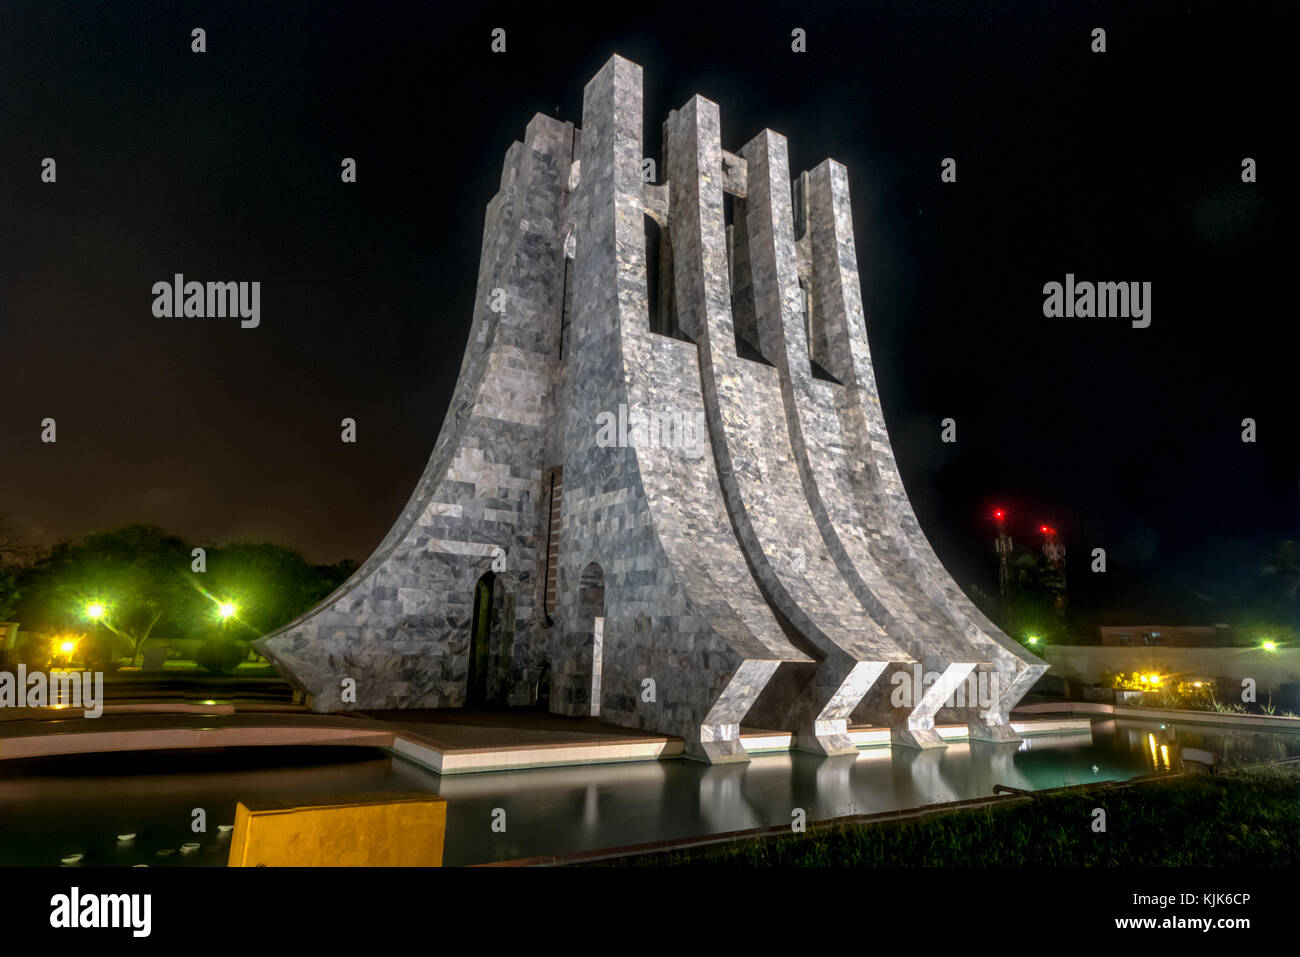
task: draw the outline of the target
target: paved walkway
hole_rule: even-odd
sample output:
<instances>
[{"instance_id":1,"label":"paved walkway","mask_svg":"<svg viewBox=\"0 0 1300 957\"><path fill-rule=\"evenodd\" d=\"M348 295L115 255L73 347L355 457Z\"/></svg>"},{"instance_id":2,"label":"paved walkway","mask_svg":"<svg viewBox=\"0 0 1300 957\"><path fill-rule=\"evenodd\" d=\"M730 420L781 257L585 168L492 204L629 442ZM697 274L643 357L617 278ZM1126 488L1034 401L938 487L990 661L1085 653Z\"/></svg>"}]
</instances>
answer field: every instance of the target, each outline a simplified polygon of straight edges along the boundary
<instances>
[{"instance_id":1,"label":"paved walkway","mask_svg":"<svg viewBox=\"0 0 1300 957\"><path fill-rule=\"evenodd\" d=\"M426 741L443 750L494 750L541 746L657 741L670 740L672 736L613 725L594 718L568 717L538 710L524 709L501 712L447 709L443 710L398 710L354 712L414 732Z\"/></svg>"},{"instance_id":2,"label":"paved walkway","mask_svg":"<svg viewBox=\"0 0 1300 957\"><path fill-rule=\"evenodd\" d=\"M33 716L0 723L0 760L121 751L197 749L248 746L348 745L391 748L394 728L370 720L309 714L156 712L108 713L91 720L77 715Z\"/></svg>"},{"instance_id":3,"label":"paved walkway","mask_svg":"<svg viewBox=\"0 0 1300 957\"><path fill-rule=\"evenodd\" d=\"M543 712L405 711L317 714L298 706L239 703L169 705L156 702L108 704L99 718L86 718L81 708L6 709L0 713L0 760L120 751L163 750L245 746L347 745L391 748L436 771L478 770L652 759L680 754L681 740L669 736L623 728L588 718L568 718Z\"/></svg>"}]
</instances>

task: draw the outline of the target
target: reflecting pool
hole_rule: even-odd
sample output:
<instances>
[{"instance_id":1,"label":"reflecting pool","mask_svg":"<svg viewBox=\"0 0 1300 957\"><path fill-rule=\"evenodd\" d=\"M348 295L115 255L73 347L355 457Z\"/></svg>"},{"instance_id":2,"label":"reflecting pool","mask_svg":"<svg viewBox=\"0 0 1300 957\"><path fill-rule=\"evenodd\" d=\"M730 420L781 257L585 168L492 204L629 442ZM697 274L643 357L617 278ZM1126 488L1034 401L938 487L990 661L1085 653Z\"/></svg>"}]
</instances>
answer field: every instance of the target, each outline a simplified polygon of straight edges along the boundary
<instances>
[{"instance_id":1,"label":"reflecting pool","mask_svg":"<svg viewBox=\"0 0 1300 957\"><path fill-rule=\"evenodd\" d=\"M385 752L359 748L252 748L197 752L117 754L0 762L0 865L55 866L80 854L79 866L224 866L227 856L234 812L236 801L311 797L355 791L418 790L440 794L448 800L447 865L460 865L599 849L789 823L793 809L802 807L810 820L894 810L989 795L996 784L1032 790L1181 770L1183 748L1210 751L1229 764L1300 755L1300 735L1108 718L1093 721L1090 731L1032 736L1017 744L958 743L936 750L869 748L852 757L826 758L800 753L757 754L749 764L712 766L679 760L439 776ZM495 808L505 810L505 833L492 830ZM205 832L194 832L195 811L202 811Z\"/></svg>"}]
</instances>

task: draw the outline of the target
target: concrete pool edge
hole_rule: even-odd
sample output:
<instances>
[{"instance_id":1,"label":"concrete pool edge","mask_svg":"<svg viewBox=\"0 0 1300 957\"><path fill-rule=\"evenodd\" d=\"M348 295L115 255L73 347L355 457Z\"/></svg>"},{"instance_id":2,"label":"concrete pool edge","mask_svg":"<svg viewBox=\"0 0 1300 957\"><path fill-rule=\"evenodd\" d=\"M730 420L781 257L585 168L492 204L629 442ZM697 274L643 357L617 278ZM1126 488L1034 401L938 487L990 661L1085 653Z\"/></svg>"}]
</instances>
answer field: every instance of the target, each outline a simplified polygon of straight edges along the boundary
<instances>
[{"instance_id":1,"label":"concrete pool edge","mask_svg":"<svg viewBox=\"0 0 1300 957\"><path fill-rule=\"evenodd\" d=\"M384 749L425 769L441 775L450 774L657 760L679 757L684 751L681 739L668 737L639 741L537 744L518 748L501 747L483 748L440 748L411 734L398 733L393 735L393 743Z\"/></svg>"},{"instance_id":2,"label":"concrete pool edge","mask_svg":"<svg viewBox=\"0 0 1300 957\"><path fill-rule=\"evenodd\" d=\"M122 720L136 719L146 725L111 728L58 721L58 727L31 726L8 734L0 725L0 761L106 753L185 751L236 747L351 746L379 748L439 775L664 760L685 757L681 739L670 736L629 732L625 729L574 730L525 744L509 743L512 729L505 727L492 729L503 742L457 746L436 738L437 726L411 726L388 721L340 716L333 720L322 715L195 713L189 711L174 715L189 725L165 726L166 713L119 715ZM792 733L742 728L741 739L748 754L761 755L788 752L797 748ZM1088 730L1090 719L1057 717L1012 721L1013 730L1031 736ZM887 728L851 727L850 736L862 751L889 747L891 734ZM940 725L936 730L947 743L967 740L965 725ZM195 725L196 721L222 721L220 726Z\"/></svg>"},{"instance_id":3,"label":"concrete pool edge","mask_svg":"<svg viewBox=\"0 0 1300 957\"><path fill-rule=\"evenodd\" d=\"M1300 734L1300 719L1277 715L1262 715L1227 713L1186 709L1173 709L1117 705L1101 702L1037 702L1016 707L1015 712L1025 714L1062 714L1099 715L1160 721L1176 721L1264 731Z\"/></svg>"},{"instance_id":4,"label":"concrete pool edge","mask_svg":"<svg viewBox=\"0 0 1300 957\"><path fill-rule=\"evenodd\" d=\"M620 742L599 742L519 747L469 748L441 748L407 733L394 734L394 743L387 750L425 769L442 775L672 759L685 756L680 739L668 738ZM785 753L794 750L792 733L756 729L742 730L740 739L748 754L759 755ZM1091 726L1088 718L1044 718L1012 722L1013 731L1032 736L1087 731ZM888 728L859 727L849 729L849 736L861 750L889 747L891 741ZM966 725L941 725L936 728L946 743L969 740Z\"/></svg>"}]
</instances>

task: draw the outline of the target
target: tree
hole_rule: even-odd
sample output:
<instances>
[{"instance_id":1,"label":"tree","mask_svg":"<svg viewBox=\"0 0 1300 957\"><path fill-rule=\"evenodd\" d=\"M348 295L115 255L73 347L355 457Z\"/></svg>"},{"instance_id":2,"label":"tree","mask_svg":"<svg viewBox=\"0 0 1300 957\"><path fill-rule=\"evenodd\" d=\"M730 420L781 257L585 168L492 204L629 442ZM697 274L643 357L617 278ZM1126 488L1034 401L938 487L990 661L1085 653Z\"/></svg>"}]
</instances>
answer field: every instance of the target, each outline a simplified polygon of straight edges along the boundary
<instances>
[{"instance_id":1,"label":"tree","mask_svg":"<svg viewBox=\"0 0 1300 957\"><path fill-rule=\"evenodd\" d=\"M13 611L20 593L18 586L18 574L15 569L0 566L0 621L10 620L10 616Z\"/></svg>"},{"instance_id":2,"label":"tree","mask_svg":"<svg viewBox=\"0 0 1300 957\"><path fill-rule=\"evenodd\" d=\"M1289 607L1294 605L1300 592L1300 548L1294 540L1284 540L1279 542L1265 558L1260 569L1260 576L1266 587L1275 607Z\"/></svg>"},{"instance_id":3,"label":"tree","mask_svg":"<svg viewBox=\"0 0 1300 957\"><path fill-rule=\"evenodd\" d=\"M1005 602L973 585L970 590L972 600L983 613L1009 636L1028 645L1033 650L1041 650L1042 643L1069 643L1069 631L1066 622L1058 612L1052 595L1027 589L1012 589ZM1032 643L1027 640L1035 636L1041 643Z\"/></svg>"},{"instance_id":4,"label":"tree","mask_svg":"<svg viewBox=\"0 0 1300 957\"><path fill-rule=\"evenodd\" d=\"M268 632L308 610L347 579L358 566L348 559L335 565L312 565L295 550L268 543L207 546L206 571L193 572L191 545L155 526L137 524L88 536L81 544L62 542L21 570L16 583L21 593L16 608L28 631L60 632L73 629L90 633L90 643L101 656L113 650L102 645L117 642L136 664L147 638L182 636L225 641L247 640ZM102 614L90 615L87 610L102 605ZM4 577L0 573L0 602L4 595Z\"/></svg>"},{"instance_id":5,"label":"tree","mask_svg":"<svg viewBox=\"0 0 1300 957\"><path fill-rule=\"evenodd\" d=\"M7 564L16 564L31 556L32 548L25 542L25 537L12 518L5 514L0 512L0 565Z\"/></svg>"},{"instance_id":6,"label":"tree","mask_svg":"<svg viewBox=\"0 0 1300 957\"><path fill-rule=\"evenodd\" d=\"M8 620L15 606L19 593L17 564L30 556L31 548L24 542L24 537L14 521L7 515L0 513L0 621Z\"/></svg>"},{"instance_id":7,"label":"tree","mask_svg":"<svg viewBox=\"0 0 1300 957\"><path fill-rule=\"evenodd\" d=\"M1044 556L1035 552L1017 550L1009 559L1009 583L1006 597L992 595L977 586L970 588L971 599L984 614L1008 635L1026 644L1033 650L1041 650L1044 643L1070 643L1071 624L1077 615L1073 610L1063 611L1056 601L1063 591L1064 583L1060 573ZM1028 642L1031 637L1037 638L1038 642Z\"/></svg>"},{"instance_id":8,"label":"tree","mask_svg":"<svg viewBox=\"0 0 1300 957\"><path fill-rule=\"evenodd\" d=\"M1233 625L1234 645L1241 647L1259 648L1265 641L1272 641L1281 646L1293 648L1300 644L1300 627L1293 616L1288 616L1267 608L1246 609L1234 618Z\"/></svg>"},{"instance_id":9,"label":"tree","mask_svg":"<svg viewBox=\"0 0 1300 957\"><path fill-rule=\"evenodd\" d=\"M189 599L184 575L189 571L190 549L182 540L154 526L139 524L90 535L81 544L60 543L28 569L19 607L24 619L43 629L102 628L122 640L135 664L145 641L161 625L173 630L185 616L180 613ZM87 612L95 604L103 608L98 620Z\"/></svg>"},{"instance_id":10,"label":"tree","mask_svg":"<svg viewBox=\"0 0 1300 957\"><path fill-rule=\"evenodd\" d=\"M212 636L225 632L233 637L253 638L269 632L295 618L318 603L347 578L357 566L355 562L346 560L336 565L313 566L297 551L270 543L237 543L208 548L207 574L192 576L210 601L188 625L192 634ZM224 623L211 613L214 606L228 601L236 607L235 615Z\"/></svg>"}]
</instances>

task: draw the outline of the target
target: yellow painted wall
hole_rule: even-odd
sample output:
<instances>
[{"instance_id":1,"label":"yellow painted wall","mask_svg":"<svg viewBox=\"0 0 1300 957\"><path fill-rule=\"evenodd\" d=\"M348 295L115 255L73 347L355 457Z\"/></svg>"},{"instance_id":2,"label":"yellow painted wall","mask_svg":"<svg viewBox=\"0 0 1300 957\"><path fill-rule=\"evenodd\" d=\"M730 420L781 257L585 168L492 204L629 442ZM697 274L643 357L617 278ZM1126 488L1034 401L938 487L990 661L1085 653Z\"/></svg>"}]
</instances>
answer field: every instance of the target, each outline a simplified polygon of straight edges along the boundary
<instances>
[{"instance_id":1,"label":"yellow painted wall","mask_svg":"<svg viewBox=\"0 0 1300 957\"><path fill-rule=\"evenodd\" d=\"M401 796L342 796L302 805L238 803L228 863L232 867L269 866L441 866L446 826L446 803L443 798L427 794Z\"/></svg>"}]
</instances>

